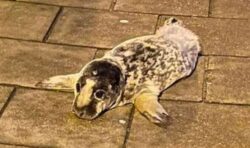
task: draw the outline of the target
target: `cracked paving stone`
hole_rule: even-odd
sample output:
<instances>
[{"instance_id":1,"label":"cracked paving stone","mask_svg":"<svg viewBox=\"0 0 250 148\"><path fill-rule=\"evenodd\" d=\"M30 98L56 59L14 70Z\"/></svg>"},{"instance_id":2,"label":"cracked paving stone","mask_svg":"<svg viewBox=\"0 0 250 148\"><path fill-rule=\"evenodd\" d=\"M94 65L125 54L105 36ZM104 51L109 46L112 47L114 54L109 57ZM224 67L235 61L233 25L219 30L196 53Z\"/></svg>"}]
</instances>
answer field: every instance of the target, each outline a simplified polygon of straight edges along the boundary
<instances>
[{"instance_id":1,"label":"cracked paving stone","mask_svg":"<svg viewBox=\"0 0 250 148\"><path fill-rule=\"evenodd\" d=\"M56 25L49 38L48 42L62 43L95 47L106 48L111 48L124 41L138 36L146 35L154 33L155 27L157 20L157 16L155 15L136 14L116 12L95 11L91 10L79 9L65 8L60 16Z\"/></svg>"},{"instance_id":2,"label":"cracked paving stone","mask_svg":"<svg viewBox=\"0 0 250 148\"><path fill-rule=\"evenodd\" d=\"M224 57L209 57L209 61L208 68L206 74L206 84L207 90L206 101L211 102L229 103L244 104L250 104L250 58L246 58Z\"/></svg>"},{"instance_id":3,"label":"cracked paving stone","mask_svg":"<svg viewBox=\"0 0 250 148\"><path fill-rule=\"evenodd\" d=\"M49 77L57 75L63 75L68 74L75 73L79 72L86 63L93 59L96 51L96 49L76 47L56 45L39 43L12 40L4 39L0 39L0 83L10 84L14 84L24 86L34 87L35 84L40 81Z\"/></svg>"},{"instance_id":4,"label":"cracked paving stone","mask_svg":"<svg viewBox=\"0 0 250 148\"><path fill-rule=\"evenodd\" d=\"M2 108L6 102L8 98L13 90L13 88L11 87L0 86L0 112Z\"/></svg>"},{"instance_id":5,"label":"cracked paving stone","mask_svg":"<svg viewBox=\"0 0 250 148\"><path fill-rule=\"evenodd\" d=\"M216 17L237 18L250 18L250 1L248 0L212 0L211 3L211 12L210 16Z\"/></svg>"},{"instance_id":6,"label":"cracked paving stone","mask_svg":"<svg viewBox=\"0 0 250 148\"><path fill-rule=\"evenodd\" d=\"M48 147L66 147L64 148L72 147L76 148L89 147L120 147L123 143L126 131L127 124L120 124L118 120L123 120L128 121L131 106L120 107L106 112L100 117L92 121L79 119L71 112L72 100L74 96L73 93L61 93L53 91L47 91L24 89L18 89L15 96L9 104L0 120L0 142L5 143L16 143L24 145L30 145Z\"/></svg>"},{"instance_id":7,"label":"cracked paving stone","mask_svg":"<svg viewBox=\"0 0 250 148\"><path fill-rule=\"evenodd\" d=\"M151 123L137 112L135 113L127 145L128 148L149 147L165 147L170 148L177 147L193 148L210 147L233 148L240 147L245 148L249 147L250 143L250 115L249 117L250 110L250 106L224 105L212 104L198 103L194 103L167 101L162 101L163 106L164 106L172 118L172 123L166 128L159 127Z\"/></svg>"},{"instance_id":8,"label":"cracked paving stone","mask_svg":"<svg viewBox=\"0 0 250 148\"><path fill-rule=\"evenodd\" d=\"M16 2L4 1L0 1L0 36L3 37L16 38L30 40L37 40L41 41L45 35L57 12L59 10L58 7L41 5L29 4Z\"/></svg>"},{"instance_id":9,"label":"cracked paving stone","mask_svg":"<svg viewBox=\"0 0 250 148\"><path fill-rule=\"evenodd\" d=\"M32 2L48 4L64 6L81 7L87 8L104 9L109 9L113 0L41 0L43 1L39 0L18 0L16 1L21 1Z\"/></svg>"},{"instance_id":10,"label":"cracked paving stone","mask_svg":"<svg viewBox=\"0 0 250 148\"><path fill-rule=\"evenodd\" d=\"M200 39L202 54L205 55L220 55L241 56L246 56L244 57L250 56L250 28L249 21L247 20L241 20L223 19L209 18L187 17L176 17L183 21L184 25L188 28L194 32L199 36L201 40ZM160 21L159 26L162 26L164 21L170 17L161 17Z\"/></svg>"},{"instance_id":11,"label":"cracked paving stone","mask_svg":"<svg viewBox=\"0 0 250 148\"><path fill-rule=\"evenodd\" d=\"M204 75L206 58L204 57L199 57L199 60L196 68L192 74L191 75L191 76L185 78L178 81L172 86L171 86L163 92L162 96L160 98L164 100L166 99L169 100L177 100L196 101L201 101L202 99L203 88L203 84L204 78L203 80Z\"/></svg>"},{"instance_id":12,"label":"cracked paving stone","mask_svg":"<svg viewBox=\"0 0 250 148\"><path fill-rule=\"evenodd\" d=\"M133 12L153 13L162 14L180 15L197 16L208 16L209 0L164 0L158 1L160 0L117 0L117 2L115 6L115 10L119 10Z\"/></svg>"}]
</instances>

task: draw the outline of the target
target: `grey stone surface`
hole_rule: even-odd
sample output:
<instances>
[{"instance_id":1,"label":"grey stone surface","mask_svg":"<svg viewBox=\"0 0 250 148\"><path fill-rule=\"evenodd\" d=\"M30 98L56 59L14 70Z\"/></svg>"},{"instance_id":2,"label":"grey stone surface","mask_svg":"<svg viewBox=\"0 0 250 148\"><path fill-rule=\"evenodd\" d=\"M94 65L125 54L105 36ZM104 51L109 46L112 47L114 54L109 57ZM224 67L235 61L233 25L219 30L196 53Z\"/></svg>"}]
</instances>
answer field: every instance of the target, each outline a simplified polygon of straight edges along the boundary
<instances>
[{"instance_id":1,"label":"grey stone surface","mask_svg":"<svg viewBox=\"0 0 250 148\"><path fill-rule=\"evenodd\" d=\"M174 101L168 102L162 101L162 103L173 119L172 124L166 128L162 128L155 125L146 120L146 119L137 112L135 114L134 119L132 123L131 132L128 141L127 148L149 147L166 148L171 148L175 147L180 148L184 147L187 148L209 148L213 147L228 148L234 148L238 147L245 148L249 147L250 143L250 115L249 117L250 110L250 106L223 105L213 104L196 103L172 102Z\"/></svg>"},{"instance_id":2,"label":"grey stone surface","mask_svg":"<svg viewBox=\"0 0 250 148\"><path fill-rule=\"evenodd\" d=\"M24 89L18 89L16 94L6 109L6 110L0 120L0 142L9 143L17 143L25 145L34 145L46 147L66 147L64 148L72 147L76 148L89 147L121 147L124 140L127 123L123 124L119 123L119 120L123 120L127 121L132 106L120 107L107 112L97 119L92 121L88 121L77 118L71 111L72 102L73 98L73 94L69 93L63 93L48 91L44 91Z\"/></svg>"},{"instance_id":3,"label":"grey stone surface","mask_svg":"<svg viewBox=\"0 0 250 148\"><path fill-rule=\"evenodd\" d=\"M4 39L0 39L0 83L14 84L33 87L38 82L51 76L58 75L62 75L79 72L85 64L91 60L94 56L96 49L90 48L85 48L66 46L53 45L49 44L38 43L19 41Z\"/></svg>"},{"instance_id":4,"label":"grey stone surface","mask_svg":"<svg viewBox=\"0 0 250 148\"><path fill-rule=\"evenodd\" d=\"M115 10L119 10L126 11L134 12L153 13L162 14L179 15L206 16L208 15L209 1L210 0L117 0L117 2L115 6Z\"/></svg>"},{"instance_id":5,"label":"grey stone surface","mask_svg":"<svg viewBox=\"0 0 250 148\"><path fill-rule=\"evenodd\" d=\"M49 42L64 43L78 45L91 46L105 48L111 48L115 46L125 40L130 39L134 37L149 34L154 34L155 27L157 20L157 15L150 15L138 14L111 12L101 11L97 11L81 9L77 9L65 8L56 25L49 39Z\"/></svg>"},{"instance_id":6,"label":"grey stone surface","mask_svg":"<svg viewBox=\"0 0 250 148\"><path fill-rule=\"evenodd\" d=\"M206 82L207 92L206 101L211 102L229 103L246 104L250 104L250 58L244 58L224 57L210 57L207 71L206 76Z\"/></svg>"},{"instance_id":7,"label":"grey stone surface","mask_svg":"<svg viewBox=\"0 0 250 148\"><path fill-rule=\"evenodd\" d=\"M87 8L104 9L109 9L111 5L112 1L113 0L41 0L43 1L39 0L16 0L18 1L22 1L31 2L40 3L56 5L64 6L81 7Z\"/></svg>"},{"instance_id":8,"label":"grey stone surface","mask_svg":"<svg viewBox=\"0 0 250 148\"><path fill-rule=\"evenodd\" d=\"M6 102L8 98L13 90L13 88L11 87L0 86L0 110L1 112L2 108Z\"/></svg>"},{"instance_id":9,"label":"grey stone surface","mask_svg":"<svg viewBox=\"0 0 250 148\"><path fill-rule=\"evenodd\" d=\"M194 32L200 37L201 41L202 49L202 53L205 55L220 55L243 56L250 56L250 28L249 21L247 20L220 19L210 18L187 17L186 17L176 17L183 21L187 28L191 29ZM160 25L162 25L165 19L169 18L167 17L162 17L161 20Z\"/></svg>"},{"instance_id":10,"label":"grey stone surface","mask_svg":"<svg viewBox=\"0 0 250 148\"><path fill-rule=\"evenodd\" d=\"M45 35L55 16L58 10L59 10L58 7L48 6L42 5L38 5L22 3L7 1L0 1L0 37L4 37L17 38L29 40L37 40L41 41Z\"/></svg>"},{"instance_id":11,"label":"grey stone surface","mask_svg":"<svg viewBox=\"0 0 250 148\"><path fill-rule=\"evenodd\" d=\"M250 1L248 0L212 0L211 3L211 15L209 16L218 17L235 18L250 18Z\"/></svg>"},{"instance_id":12,"label":"grey stone surface","mask_svg":"<svg viewBox=\"0 0 250 148\"><path fill-rule=\"evenodd\" d=\"M203 89L204 75L206 59L208 58L204 57L200 57L196 68L192 74L192 75L181 80L177 82L165 91L164 90L162 97L161 95L161 99L174 100L196 101L201 101L203 96Z\"/></svg>"}]
</instances>

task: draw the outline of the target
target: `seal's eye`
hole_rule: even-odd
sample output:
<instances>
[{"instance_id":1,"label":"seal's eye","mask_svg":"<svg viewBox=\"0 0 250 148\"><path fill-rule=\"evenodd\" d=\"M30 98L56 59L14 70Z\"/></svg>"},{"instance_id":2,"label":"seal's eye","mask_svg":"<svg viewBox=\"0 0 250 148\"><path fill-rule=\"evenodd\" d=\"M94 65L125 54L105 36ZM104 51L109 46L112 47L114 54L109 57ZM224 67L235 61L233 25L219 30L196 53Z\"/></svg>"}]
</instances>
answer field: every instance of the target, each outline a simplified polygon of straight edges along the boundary
<instances>
[{"instance_id":1,"label":"seal's eye","mask_svg":"<svg viewBox=\"0 0 250 148\"><path fill-rule=\"evenodd\" d=\"M95 91L94 95L96 99L104 99L105 97L105 91L101 89L100 89L96 91Z\"/></svg>"},{"instance_id":2,"label":"seal's eye","mask_svg":"<svg viewBox=\"0 0 250 148\"><path fill-rule=\"evenodd\" d=\"M80 83L77 83L76 86L76 90L79 94L81 87Z\"/></svg>"}]
</instances>

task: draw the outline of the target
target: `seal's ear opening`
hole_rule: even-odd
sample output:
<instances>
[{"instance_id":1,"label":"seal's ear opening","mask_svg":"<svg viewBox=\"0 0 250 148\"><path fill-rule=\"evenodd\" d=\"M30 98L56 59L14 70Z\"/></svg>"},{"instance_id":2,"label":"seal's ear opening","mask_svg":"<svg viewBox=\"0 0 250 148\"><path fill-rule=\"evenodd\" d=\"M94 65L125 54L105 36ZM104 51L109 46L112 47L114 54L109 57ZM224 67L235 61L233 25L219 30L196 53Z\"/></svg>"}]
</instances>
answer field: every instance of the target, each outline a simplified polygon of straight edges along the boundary
<instances>
[{"instance_id":1,"label":"seal's ear opening","mask_svg":"<svg viewBox=\"0 0 250 148\"><path fill-rule=\"evenodd\" d=\"M165 25L177 24L182 25L182 21L174 17L171 17L165 21Z\"/></svg>"}]
</instances>

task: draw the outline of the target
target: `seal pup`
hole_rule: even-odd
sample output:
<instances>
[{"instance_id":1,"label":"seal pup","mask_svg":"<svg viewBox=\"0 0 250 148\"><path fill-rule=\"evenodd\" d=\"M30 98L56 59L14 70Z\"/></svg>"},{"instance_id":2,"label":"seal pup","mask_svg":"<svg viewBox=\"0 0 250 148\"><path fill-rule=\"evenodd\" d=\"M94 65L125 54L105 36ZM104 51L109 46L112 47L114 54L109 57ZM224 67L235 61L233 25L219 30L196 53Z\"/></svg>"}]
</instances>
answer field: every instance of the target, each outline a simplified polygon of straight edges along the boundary
<instances>
[{"instance_id":1,"label":"seal pup","mask_svg":"<svg viewBox=\"0 0 250 148\"><path fill-rule=\"evenodd\" d=\"M174 18L170 18L157 30L156 34L139 37L123 42L105 54L102 58L94 60L85 65L79 73L67 75L54 76L38 83L37 86L45 88L58 89L70 89L74 90L75 97L73 103L72 111L80 118L87 119L94 119L104 111L129 103L133 103L136 109L148 119L152 122L158 124L165 123L169 120L169 115L158 101L159 96L161 92L169 87L175 82L180 79L189 76L195 68L200 50L199 39L192 31L184 27L183 22Z\"/></svg>"}]
</instances>

